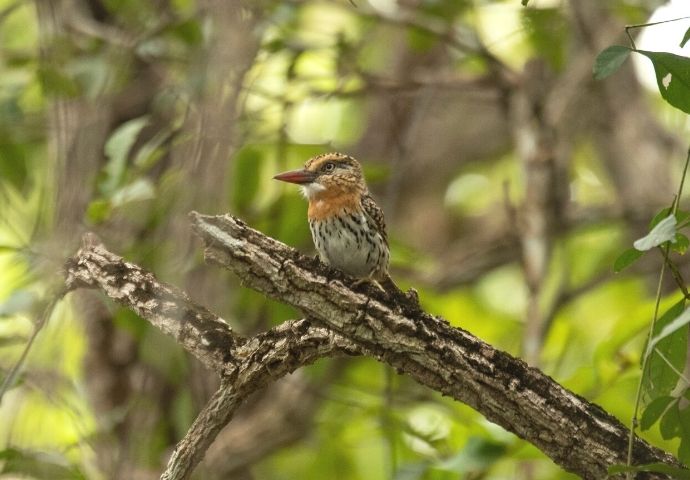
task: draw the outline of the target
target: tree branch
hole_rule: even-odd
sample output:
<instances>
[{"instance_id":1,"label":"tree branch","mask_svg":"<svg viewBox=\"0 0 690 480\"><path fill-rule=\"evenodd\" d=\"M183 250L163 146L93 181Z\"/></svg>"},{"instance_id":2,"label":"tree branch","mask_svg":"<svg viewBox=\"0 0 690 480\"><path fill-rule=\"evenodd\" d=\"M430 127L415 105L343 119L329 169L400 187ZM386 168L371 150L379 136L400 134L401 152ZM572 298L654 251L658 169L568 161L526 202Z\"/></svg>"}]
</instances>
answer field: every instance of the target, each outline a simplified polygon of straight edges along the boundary
<instances>
[{"instance_id":1,"label":"tree branch","mask_svg":"<svg viewBox=\"0 0 690 480\"><path fill-rule=\"evenodd\" d=\"M92 235L85 236L83 248L66 264L66 288L98 288L117 302L128 307L177 340L188 351L223 376L222 385L178 445L162 478L168 480L188 478L220 430L229 422L239 405L252 393L285 374L325 356L362 353L377 358L435 390L468 404L491 420L534 444L561 466L586 478L603 478L609 465L625 462L627 429L603 409L568 391L538 370L438 318L424 312L408 297L392 298L372 285L360 284L354 289L348 286L352 279L252 229L232 216L204 216L192 213L193 227L206 243L206 258L233 271L249 286L304 311L312 320L289 321L248 339L237 334L218 316L189 300L185 292L160 282L151 274L110 252ZM636 464L660 462L678 466L676 458L636 438L633 456ZM662 474L640 473L639 478L665 478Z\"/></svg>"},{"instance_id":2,"label":"tree branch","mask_svg":"<svg viewBox=\"0 0 690 480\"><path fill-rule=\"evenodd\" d=\"M333 330L354 343L366 354L385 362L430 388L468 404L487 418L535 445L564 469L592 479L606 477L608 466L625 463L628 429L598 406L567 390L538 370L527 366L524 362L496 349L461 329L452 327L447 321L423 312L404 298L391 298L369 285L350 286L352 279L251 228L232 216L208 216L192 213L193 228L204 239L206 260L234 271L247 286L301 310L316 323ZM635 464L661 462L678 466L679 462L671 455L636 439L634 449ZM639 478L666 478L659 474L640 474Z\"/></svg>"},{"instance_id":3,"label":"tree branch","mask_svg":"<svg viewBox=\"0 0 690 480\"><path fill-rule=\"evenodd\" d=\"M162 477L166 480L178 480L188 478L220 430L230 421L236 410L248 396L279 378L320 358L344 354L355 355L359 352L352 342L324 327L314 326L307 320L288 321L270 330L247 339L234 333L226 322L203 307L192 303L186 294L177 288L158 281L152 274L108 251L92 233L84 236L82 249L66 263L65 282L68 289L85 288L98 288L115 301L129 308L175 339L190 353L206 365L222 375L222 384L177 446Z\"/></svg>"}]
</instances>

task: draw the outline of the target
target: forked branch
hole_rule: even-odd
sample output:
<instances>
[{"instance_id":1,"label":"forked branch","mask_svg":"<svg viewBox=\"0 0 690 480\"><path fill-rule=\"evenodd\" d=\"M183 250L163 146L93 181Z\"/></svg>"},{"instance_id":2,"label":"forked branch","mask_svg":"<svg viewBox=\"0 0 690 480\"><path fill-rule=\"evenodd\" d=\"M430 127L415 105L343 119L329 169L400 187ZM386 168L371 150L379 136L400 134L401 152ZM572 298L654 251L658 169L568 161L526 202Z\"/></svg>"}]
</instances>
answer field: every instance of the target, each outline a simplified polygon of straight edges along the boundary
<instances>
[{"instance_id":1,"label":"forked branch","mask_svg":"<svg viewBox=\"0 0 690 480\"><path fill-rule=\"evenodd\" d=\"M116 301L128 307L179 342L181 346L223 377L223 384L174 451L163 477L168 480L188 478L221 428L230 421L236 408L253 392L280 377L322 357L343 354L362 354L374 357L435 390L471 406L489 419L537 446L563 468L590 480L604 478L609 465L625 463L628 429L604 410L567 390L546 375L443 320L421 311L413 300L401 295L390 296L368 284L351 285L352 279L251 228L232 216L205 216L192 213L193 228L204 241L206 260L235 272L246 285L302 311L309 320L290 321L250 338L239 336L218 316L189 300L183 291L158 281L153 275L113 254L92 237L86 237L83 248L66 264L67 288L97 288ZM676 458L637 439L634 446L634 464L661 462L678 467ZM638 478L666 478L661 474L643 473Z\"/></svg>"},{"instance_id":2,"label":"forked branch","mask_svg":"<svg viewBox=\"0 0 690 480\"><path fill-rule=\"evenodd\" d=\"M419 310L405 298L389 297L378 289L365 284L352 288L352 279L249 227L233 216L208 216L192 213L193 229L204 239L206 260L233 271L249 287L301 310L313 323L329 328L356 344L362 352L390 365L428 387L469 405L492 421L533 444L565 469L588 479L606 478L608 466L626 463L628 429L600 407L569 391L540 371L439 318ZM634 464L663 463L678 466L678 461L670 455L637 438L634 445ZM638 478L667 478L661 474L639 474ZM454 319L454 323L462 325L462 319Z\"/></svg>"}]
</instances>

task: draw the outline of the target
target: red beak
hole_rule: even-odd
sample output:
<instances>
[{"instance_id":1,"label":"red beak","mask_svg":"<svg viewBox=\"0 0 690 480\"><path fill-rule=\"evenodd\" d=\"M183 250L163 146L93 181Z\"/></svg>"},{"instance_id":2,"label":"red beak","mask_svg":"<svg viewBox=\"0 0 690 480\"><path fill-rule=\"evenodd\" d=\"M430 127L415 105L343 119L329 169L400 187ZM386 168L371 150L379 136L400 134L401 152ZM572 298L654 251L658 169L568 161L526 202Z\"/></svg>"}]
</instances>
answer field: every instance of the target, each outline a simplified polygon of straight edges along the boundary
<instances>
[{"instance_id":1,"label":"red beak","mask_svg":"<svg viewBox=\"0 0 690 480\"><path fill-rule=\"evenodd\" d=\"M310 183L314 181L316 177L316 173L303 169L295 170L284 172L274 176L274 179L286 182L298 184L305 184Z\"/></svg>"}]
</instances>

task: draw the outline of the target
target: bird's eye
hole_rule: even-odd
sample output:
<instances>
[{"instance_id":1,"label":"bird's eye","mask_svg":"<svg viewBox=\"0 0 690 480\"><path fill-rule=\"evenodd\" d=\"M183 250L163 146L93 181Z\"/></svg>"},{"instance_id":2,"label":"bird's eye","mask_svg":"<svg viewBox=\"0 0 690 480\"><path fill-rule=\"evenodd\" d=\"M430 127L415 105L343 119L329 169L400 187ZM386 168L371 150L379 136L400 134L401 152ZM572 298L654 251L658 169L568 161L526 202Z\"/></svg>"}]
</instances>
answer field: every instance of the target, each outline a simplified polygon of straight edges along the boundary
<instances>
[{"instance_id":1,"label":"bird's eye","mask_svg":"<svg viewBox=\"0 0 690 480\"><path fill-rule=\"evenodd\" d=\"M334 170L335 168L335 164L331 162L329 162L325 164L322 169L325 172L330 172Z\"/></svg>"}]
</instances>

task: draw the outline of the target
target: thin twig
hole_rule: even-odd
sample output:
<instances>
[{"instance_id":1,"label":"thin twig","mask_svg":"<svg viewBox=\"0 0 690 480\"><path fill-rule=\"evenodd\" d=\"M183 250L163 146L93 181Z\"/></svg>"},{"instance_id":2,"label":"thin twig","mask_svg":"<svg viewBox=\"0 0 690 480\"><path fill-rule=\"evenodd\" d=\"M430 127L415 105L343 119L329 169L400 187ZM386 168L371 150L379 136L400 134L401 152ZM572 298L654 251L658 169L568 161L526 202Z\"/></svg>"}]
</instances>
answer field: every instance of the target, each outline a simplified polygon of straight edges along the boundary
<instances>
[{"instance_id":1,"label":"thin twig","mask_svg":"<svg viewBox=\"0 0 690 480\"><path fill-rule=\"evenodd\" d=\"M637 424L643 384L649 363L650 355L645 355L643 359L641 376L637 388L635 404L629 435L627 461L628 466L632 466L632 458L633 446ZM667 261L663 263L660 272L656 295L654 314L650 325L647 342L651 341L656 323L658 319L659 307L661 299L661 290L666 266L671 264L668 260L668 254L670 246L669 241L664 248L664 257ZM672 211L675 216L678 211L680 201L684 187L685 180L690 162L690 147L687 153L682 175L677 193L672 206ZM632 479L632 472L625 475L628 480ZM683 293L687 295L684 288Z\"/></svg>"},{"instance_id":2,"label":"thin twig","mask_svg":"<svg viewBox=\"0 0 690 480\"><path fill-rule=\"evenodd\" d=\"M14 383L19 372L25 362L29 352L35 340L40 332L46 324L53 311L55 306L64 296L68 290L64 289L52 296L48 304L43 311L41 316L35 325L32 333L19 358L8 373L0 387L0 405L5 394L11 387Z\"/></svg>"}]
</instances>

